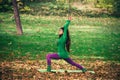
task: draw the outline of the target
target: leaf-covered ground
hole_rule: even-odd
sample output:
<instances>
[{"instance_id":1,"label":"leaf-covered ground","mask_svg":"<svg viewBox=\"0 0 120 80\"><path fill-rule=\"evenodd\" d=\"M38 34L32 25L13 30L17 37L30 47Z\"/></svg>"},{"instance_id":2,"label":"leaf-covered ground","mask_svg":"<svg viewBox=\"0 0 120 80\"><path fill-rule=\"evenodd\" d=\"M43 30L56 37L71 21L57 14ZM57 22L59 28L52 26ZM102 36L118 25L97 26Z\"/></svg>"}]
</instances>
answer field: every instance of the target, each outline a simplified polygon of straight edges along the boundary
<instances>
[{"instance_id":1,"label":"leaf-covered ground","mask_svg":"<svg viewBox=\"0 0 120 80\"><path fill-rule=\"evenodd\" d=\"M0 80L120 80L120 63L111 61L95 60L94 59L88 60L75 60L77 59L73 60L78 63L79 63L85 67L89 70L94 70L95 72L95 74L89 73L90 72L82 73L70 73L66 72L60 73L61 72L53 73L48 72L42 73L37 71L37 69L45 69L46 67L46 61L44 60L30 60L22 61L18 60L12 61L7 61L1 62L0 67ZM69 64L62 60L52 60L52 68L55 69L63 69L68 70L66 69L76 70L77 68L73 66L69 65Z\"/></svg>"}]
</instances>

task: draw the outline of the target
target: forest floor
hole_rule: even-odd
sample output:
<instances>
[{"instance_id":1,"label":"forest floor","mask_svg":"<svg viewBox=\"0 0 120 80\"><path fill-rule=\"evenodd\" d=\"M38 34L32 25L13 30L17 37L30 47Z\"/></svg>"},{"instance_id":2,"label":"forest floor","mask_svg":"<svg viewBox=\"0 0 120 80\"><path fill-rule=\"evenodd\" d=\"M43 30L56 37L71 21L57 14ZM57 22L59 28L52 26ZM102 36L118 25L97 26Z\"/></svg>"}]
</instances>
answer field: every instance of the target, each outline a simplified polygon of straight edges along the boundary
<instances>
[{"instance_id":1,"label":"forest floor","mask_svg":"<svg viewBox=\"0 0 120 80\"><path fill-rule=\"evenodd\" d=\"M94 74L89 72L83 73L79 72L81 73L69 73L65 71L66 72L60 72L62 73L58 72L54 73L50 72L40 72L36 69L46 69L46 61L44 60L26 60L22 61L18 60L12 61L5 61L1 62L0 67L0 80L120 80L120 63L118 62L109 61L99 60L92 59L88 60L83 60L77 59L79 60L74 59L75 62L79 63L85 67L89 70L92 70L96 73ZM55 70L59 69L72 70L77 70L77 68L73 66L69 65L69 64L62 60L52 60L52 69L57 69Z\"/></svg>"}]
</instances>

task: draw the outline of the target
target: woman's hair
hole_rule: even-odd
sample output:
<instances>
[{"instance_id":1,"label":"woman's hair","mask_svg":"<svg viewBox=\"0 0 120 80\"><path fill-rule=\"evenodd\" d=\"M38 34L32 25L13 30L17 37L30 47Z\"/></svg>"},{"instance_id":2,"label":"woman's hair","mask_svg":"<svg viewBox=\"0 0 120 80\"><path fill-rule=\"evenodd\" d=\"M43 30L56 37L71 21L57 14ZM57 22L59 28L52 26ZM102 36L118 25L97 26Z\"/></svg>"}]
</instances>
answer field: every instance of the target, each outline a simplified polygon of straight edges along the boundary
<instances>
[{"instance_id":1,"label":"woman's hair","mask_svg":"<svg viewBox=\"0 0 120 80\"><path fill-rule=\"evenodd\" d=\"M67 37L66 44L65 45L68 52L70 52L70 46L71 42L69 32L69 30L67 30ZM64 27L59 28L63 30L64 33ZM64 34L60 35L59 34L59 39L62 35Z\"/></svg>"}]
</instances>

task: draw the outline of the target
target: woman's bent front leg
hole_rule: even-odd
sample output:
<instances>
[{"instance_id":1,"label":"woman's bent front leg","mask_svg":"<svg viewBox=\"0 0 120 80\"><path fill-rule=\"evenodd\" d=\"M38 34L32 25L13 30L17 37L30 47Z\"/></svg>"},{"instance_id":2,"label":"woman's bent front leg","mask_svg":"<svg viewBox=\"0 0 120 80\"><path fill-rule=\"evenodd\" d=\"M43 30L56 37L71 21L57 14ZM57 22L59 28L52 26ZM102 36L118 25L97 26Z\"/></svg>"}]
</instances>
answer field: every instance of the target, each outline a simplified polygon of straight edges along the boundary
<instances>
[{"instance_id":1,"label":"woman's bent front leg","mask_svg":"<svg viewBox=\"0 0 120 80\"><path fill-rule=\"evenodd\" d=\"M51 59L60 59L59 55L56 53L52 53L54 54L47 54L46 58L47 60L47 71L50 72L51 70Z\"/></svg>"},{"instance_id":2,"label":"woman's bent front leg","mask_svg":"<svg viewBox=\"0 0 120 80\"><path fill-rule=\"evenodd\" d=\"M47 60L47 65L51 65L51 59L60 59L59 55L56 53L52 53L54 54L47 54L46 58Z\"/></svg>"}]
</instances>

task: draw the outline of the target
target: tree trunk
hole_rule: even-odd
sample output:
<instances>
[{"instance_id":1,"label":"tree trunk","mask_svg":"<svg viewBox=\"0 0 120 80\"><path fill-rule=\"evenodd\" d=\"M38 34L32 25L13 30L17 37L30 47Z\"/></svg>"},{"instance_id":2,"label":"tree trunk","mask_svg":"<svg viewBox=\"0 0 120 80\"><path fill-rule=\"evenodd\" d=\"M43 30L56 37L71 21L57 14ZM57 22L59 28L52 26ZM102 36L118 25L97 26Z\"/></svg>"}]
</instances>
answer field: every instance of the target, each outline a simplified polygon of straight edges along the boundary
<instances>
[{"instance_id":1,"label":"tree trunk","mask_svg":"<svg viewBox=\"0 0 120 80\"><path fill-rule=\"evenodd\" d=\"M14 16L16 24L17 32L17 34L22 35L23 33L21 23L19 13L17 4L16 0L12 0L14 11Z\"/></svg>"}]
</instances>

